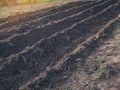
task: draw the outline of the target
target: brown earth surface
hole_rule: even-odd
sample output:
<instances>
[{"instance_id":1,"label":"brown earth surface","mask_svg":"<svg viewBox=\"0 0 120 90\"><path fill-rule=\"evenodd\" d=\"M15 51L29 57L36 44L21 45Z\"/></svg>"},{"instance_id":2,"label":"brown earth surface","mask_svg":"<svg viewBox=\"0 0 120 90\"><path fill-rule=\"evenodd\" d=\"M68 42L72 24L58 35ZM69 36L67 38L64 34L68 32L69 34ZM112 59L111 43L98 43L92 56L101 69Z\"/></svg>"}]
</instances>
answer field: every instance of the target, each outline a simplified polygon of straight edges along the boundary
<instances>
[{"instance_id":1,"label":"brown earth surface","mask_svg":"<svg viewBox=\"0 0 120 90\"><path fill-rule=\"evenodd\" d=\"M70 64L66 67L69 68L71 67L71 69L66 69L62 72L57 74L57 75L60 75L56 77L56 73L51 80L51 77L45 81L47 82L41 83L44 84L44 89L40 89L43 90L119 90L120 88L120 21L119 19L115 26L115 27L110 35L109 33L109 35L105 41L102 41L105 39L101 39L99 47L96 47L96 50L92 52L88 58L84 59L79 58L79 57L75 59L75 63ZM72 72L71 70L72 68Z\"/></svg>"},{"instance_id":2,"label":"brown earth surface","mask_svg":"<svg viewBox=\"0 0 120 90\"><path fill-rule=\"evenodd\" d=\"M52 0L54 1L51 0L51 2L41 3L31 4L13 5L2 7L0 7L0 18L5 18L20 14L23 14L29 12L34 12L34 11L43 9L55 6L60 6L66 4L70 2L79 1L87 1L85 0Z\"/></svg>"},{"instance_id":3,"label":"brown earth surface","mask_svg":"<svg viewBox=\"0 0 120 90\"><path fill-rule=\"evenodd\" d=\"M48 8L40 11L36 11L33 13L27 13L22 15L18 15L13 18L13 17L1 19L0 22L0 90L119 90L120 84L120 52L119 53L120 45L120 25L119 21L120 17L120 0L100 0L96 1L83 1L85 2L78 1L59 6Z\"/></svg>"}]
</instances>

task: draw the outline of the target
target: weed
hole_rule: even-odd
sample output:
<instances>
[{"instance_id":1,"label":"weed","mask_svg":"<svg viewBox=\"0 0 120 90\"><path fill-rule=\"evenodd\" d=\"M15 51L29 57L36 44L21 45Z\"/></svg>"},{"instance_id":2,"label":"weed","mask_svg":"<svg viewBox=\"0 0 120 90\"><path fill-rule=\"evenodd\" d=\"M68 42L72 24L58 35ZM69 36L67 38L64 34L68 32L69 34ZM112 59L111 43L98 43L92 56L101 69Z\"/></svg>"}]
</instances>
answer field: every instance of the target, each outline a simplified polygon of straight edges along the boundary
<instances>
[{"instance_id":1,"label":"weed","mask_svg":"<svg viewBox=\"0 0 120 90\"><path fill-rule=\"evenodd\" d=\"M93 56L89 56L89 58L88 59L92 61L97 61L101 63L105 63L108 59L109 58L99 55L97 57Z\"/></svg>"},{"instance_id":2,"label":"weed","mask_svg":"<svg viewBox=\"0 0 120 90\"><path fill-rule=\"evenodd\" d=\"M65 89L64 87L64 90L68 90L67 86Z\"/></svg>"},{"instance_id":3,"label":"weed","mask_svg":"<svg viewBox=\"0 0 120 90\"><path fill-rule=\"evenodd\" d=\"M98 79L102 77L104 72L105 72L106 66L106 64L101 64L100 68L95 72L95 75L94 80Z\"/></svg>"},{"instance_id":4,"label":"weed","mask_svg":"<svg viewBox=\"0 0 120 90\"><path fill-rule=\"evenodd\" d=\"M120 46L120 40L117 44L117 46Z\"/></svg>"}]
</instances>

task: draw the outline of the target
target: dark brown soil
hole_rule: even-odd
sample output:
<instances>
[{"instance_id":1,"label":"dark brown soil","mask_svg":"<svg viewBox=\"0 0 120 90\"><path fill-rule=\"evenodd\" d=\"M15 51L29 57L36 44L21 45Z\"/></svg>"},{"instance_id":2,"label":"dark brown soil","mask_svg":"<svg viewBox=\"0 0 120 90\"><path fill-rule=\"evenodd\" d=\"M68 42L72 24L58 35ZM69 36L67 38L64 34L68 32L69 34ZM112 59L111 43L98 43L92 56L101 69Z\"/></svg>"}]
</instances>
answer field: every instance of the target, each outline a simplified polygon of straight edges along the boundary
<instances>
[{"instance_id":1,"label":"dark brown soil","mask_svg":"<svg viewBox=\"0 0 120 90\"><path fill-rule=\"evenodd\" d=\"M85 59L101 44L101 39L105 39L111 33L114 28L115 22L119 19L120 15L120 4L119 0L99 0L101 1L92 2L92 1L81 3L80 2L72 3L66 5L58 8L57 7L49 10L47 12L43 12L39 14L39 12L32 14L34 15L28 16L31 18L26 19L25 25L20 23L18 17L17 19L18 21L14 20L10 23L4 23L4 21L1 21L1 30L8 26L10 30L8 31L1 32L0 38L0 86L1 90L48 90L52 89L57 90L61 90L59 87L58 89L55 87L63 85L71 74L76 68L75 64L78 57L81 61L81 65L85 63ZM17 23L17 28L13 29L13 23ZM80 88L76 90L84 90ZM31 17L36 16L36 19ZM94 90L99 90L98 88ZM67 90L69 89L64 89Z\"/></svg>"},{"instance_id":2,"label":"dark brown soil","mask_svg":"<svg viewBox=\"0 0 120 90\"><path fill-rule=\"evenodd\" d=\"M31 29L33 30L28 31L29 30L28 28L27 32L24 33L24 31L22 34L13 36L12 38L9 37L0 42L1 51L0 53L0 57L5 56L7 56L11 54L11 53L15 53L19 51L24 49L24 48L28 46L28 47L32 45L41 39L44 39L57 32L61 31L65 29L69 29L71 25L72 25L79 22L79 21L84 20L84 19L96 14L97 13L107 7L108 7L108 5L112 2L107 2L109 1L105 2L105 5L104 2L102 4L93 6L93 8L91 8L80 13L78 13L76 12L80 12L80 10L76 8L77 9L73 11L78 14L74 14L74 12L71 10L68 12L67 11L67 15L69 13L71 16L71 14L73 13L73 15L72 17L70 16L70 17L66 17L66 14L64 19L60 19L54 23L55 22L45 25L42 27L35 29ZM21 32L26 29L22 29L24 30L18 30ZM58 17L60 17L59 14ZM7 52L5 51L6 49L7 51ZM70 13L69 12L72 12L72 13ZM39 22L40 23L43 21ZM57 17L56 15L55 17ZM103 8L100 8L101 7ZM65 12L64 13L65 15ZM22 43L24 44L21 44Z\"/></svg>"}]
</instances>

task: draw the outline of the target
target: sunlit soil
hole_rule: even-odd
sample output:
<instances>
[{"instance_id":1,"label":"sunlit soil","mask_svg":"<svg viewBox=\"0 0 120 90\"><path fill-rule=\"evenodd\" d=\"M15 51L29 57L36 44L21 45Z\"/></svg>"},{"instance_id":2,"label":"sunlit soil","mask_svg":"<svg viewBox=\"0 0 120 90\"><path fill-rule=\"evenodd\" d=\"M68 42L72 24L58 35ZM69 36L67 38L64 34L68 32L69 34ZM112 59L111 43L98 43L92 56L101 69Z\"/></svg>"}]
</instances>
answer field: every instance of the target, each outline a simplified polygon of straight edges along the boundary
<instances>
[{"instance_id":1,"label":"sunlit soil","mask_svg":"<svg viewBox=\"0 0 120 90\"><path fill-rule=\"evenodd\" d=\"M40 0L40 2L36 4L29 4L25 5L27 4L19 5L12 6L2 7L0 9L0 18L6 18L6 17L15 15L24 13L29 12L30 12L43 9L46 8L54 6L57 6L65 4L72 1L78 1L76 0ZM25 2L18 2L21 3L28 3L24 1Z\"/></svg>"}]
</instances>

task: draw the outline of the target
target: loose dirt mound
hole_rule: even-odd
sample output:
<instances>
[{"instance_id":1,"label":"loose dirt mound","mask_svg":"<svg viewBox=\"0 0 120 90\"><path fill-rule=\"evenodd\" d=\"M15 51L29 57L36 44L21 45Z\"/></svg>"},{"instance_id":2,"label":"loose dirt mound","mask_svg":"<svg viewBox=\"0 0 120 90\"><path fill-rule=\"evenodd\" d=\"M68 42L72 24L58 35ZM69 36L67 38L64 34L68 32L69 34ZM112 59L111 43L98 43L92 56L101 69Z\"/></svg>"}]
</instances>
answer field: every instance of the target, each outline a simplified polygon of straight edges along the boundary
<instances>
[{"instance_id":1,"label":"loose dirt mound","mask_svg":"<svg viewBox=\"0 0 120 90\"><path fill-rule=\"evenodd\" d=\"M96 50L93 51L93 52L89 57L84 54L84 59L82 55L82 57L80 57L81 54L74 58L67 64L66 65L60 72L53 72L49 74L49 77L48 77L41 83L37 86L42 86L41 90L79 90L119 90L120 84L120 37L120 21L118 20L111 29L112 31L113 32L109 33L109 36L102 38L101 39L99 42L97 42L96 46L94 42L94 46ZM99 45L100 47L97 46ZM114 29L114 33L113 31ZM107 41L104 41L105 40Z\"/></svg>"},{"instance_id":2,"label":"loose dirt mound","mask_svg":"<svg viewBox=\"0 0 120 90\"><path fill-rule=\"evenodd\" d=\"M69 73L72 73L73 68L77 58L79 57L82 62L84 62L84 59L87 58L96 47L99 43L100 40L105 38L114 28L115 23L120 17L120 0L101 0L99 1L77 2L71 3L63 6L50 9L45 12L43 11L31 14L27 19L23 20L18 18L15 20L8 22L1 22L0 27L1 28L0 37L0 87L3 90L44 90L47 86L50 88L54 88L58 85L59 86L63 84L59 81L64 82L68 76L67 77L62 74L67 73L66 69L70 69ZM61 80L61 75L63 77Z\"/></svg>"}]
</instances>

